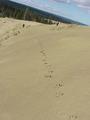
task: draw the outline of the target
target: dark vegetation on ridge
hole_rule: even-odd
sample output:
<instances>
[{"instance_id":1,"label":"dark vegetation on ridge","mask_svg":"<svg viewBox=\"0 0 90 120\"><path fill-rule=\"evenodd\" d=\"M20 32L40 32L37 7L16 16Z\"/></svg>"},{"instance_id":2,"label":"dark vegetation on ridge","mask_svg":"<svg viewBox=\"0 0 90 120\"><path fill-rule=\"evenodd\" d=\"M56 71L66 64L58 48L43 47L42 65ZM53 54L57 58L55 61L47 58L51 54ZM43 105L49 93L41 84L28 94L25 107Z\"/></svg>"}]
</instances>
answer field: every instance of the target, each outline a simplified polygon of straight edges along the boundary
<instances>
[{"instance_id":1,"label":"dark vegetation on ridge","mask_svg":"<svg viewBox=\"0 0 90 120\"><path fill-rule=\"evenodd\" d=\"M0 16L3 17L7 17L19 19L26 20L34 21L43 23L48 24L52 24L57 22L55 21L57 21L70 24L81 24L81 23L74 21L70 19L65 18L61 16L59 16L43 11L42 11L38 9L33 8L29 6L24 5L10 1L11 0L0 0Z\"/></svg>"},{"instance_id":2,"label":"dark vegetation on ridge","mask_svg":"<svg viewBox=\"0 0 90 120\"><path fill-rule=\"evenodd\" d=\"M6 1L4 3L4 0L1 0L0 3L0 17L6 17L19 19L33 21L39 22L47 24L52 24L53 22L51 16L46 17L46 16L37 11L33 9L28 7L24 7L23 5L19 7L20 6L16 4L15 6L15 4L11 5L12 4Z\"/></svg>"}]
</instances>

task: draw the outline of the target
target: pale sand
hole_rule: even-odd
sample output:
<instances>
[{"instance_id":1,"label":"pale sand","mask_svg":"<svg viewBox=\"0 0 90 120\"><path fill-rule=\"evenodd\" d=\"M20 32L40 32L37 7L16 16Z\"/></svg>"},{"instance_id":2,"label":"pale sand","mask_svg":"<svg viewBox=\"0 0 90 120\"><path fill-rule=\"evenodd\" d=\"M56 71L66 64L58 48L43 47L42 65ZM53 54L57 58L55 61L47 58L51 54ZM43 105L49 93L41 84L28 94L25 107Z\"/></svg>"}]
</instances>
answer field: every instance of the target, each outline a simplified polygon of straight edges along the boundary
<instances>
[{"instance_id":1,"label":"pale sand","mask_svg":"<svg viewBox=\"0 0 90 120\"><path fill-rule=\"evenodd\" d=\"M61 24L63 25L57 27L54 25L50 25L52 26L40 24L33 22L28 22L20 21L6 18L4 19L0 19L0 120L90 120L90 27L82 27L73 25L73 26L67 25ZM22 27L23 22L25 24L25 28Z\"/></svg>"}]
</instances>

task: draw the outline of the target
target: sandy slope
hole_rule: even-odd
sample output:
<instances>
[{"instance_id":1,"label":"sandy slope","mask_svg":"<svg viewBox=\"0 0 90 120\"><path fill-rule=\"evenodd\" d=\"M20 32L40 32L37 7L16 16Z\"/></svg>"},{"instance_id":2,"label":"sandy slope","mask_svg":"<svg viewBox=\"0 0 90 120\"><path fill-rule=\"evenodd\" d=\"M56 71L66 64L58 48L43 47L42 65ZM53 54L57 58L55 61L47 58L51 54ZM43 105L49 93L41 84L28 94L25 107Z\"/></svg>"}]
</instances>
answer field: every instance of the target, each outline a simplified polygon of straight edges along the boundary
<instances>
[{"instance_id":1,"label":"sandy slope","mask_svg":"<svg viewBox=\"0 0 90 120\"><path fill-rule=\"evenodd\" d=\"M73 26L62 25L58 27L54 25L50 26L31 22L27 22L10 19L4 18L6 19L0 19L0 77L0 120L90 120L90 28ZM23 22L25 24L25 28L22 27Z\"/></svg>"}]
</instances>

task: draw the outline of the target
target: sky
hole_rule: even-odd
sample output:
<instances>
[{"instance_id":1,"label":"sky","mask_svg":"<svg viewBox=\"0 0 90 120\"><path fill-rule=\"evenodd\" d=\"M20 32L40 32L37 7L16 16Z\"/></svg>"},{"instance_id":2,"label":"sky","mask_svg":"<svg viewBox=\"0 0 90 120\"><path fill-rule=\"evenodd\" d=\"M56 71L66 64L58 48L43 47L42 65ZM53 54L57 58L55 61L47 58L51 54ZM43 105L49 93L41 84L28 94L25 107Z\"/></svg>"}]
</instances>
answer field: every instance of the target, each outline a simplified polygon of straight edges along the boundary
<instances>
[{"instance_id":1,"label":"sky","mask_svg":"<svg viewBox=\"0 0 90 120\"><path fill-rule=\"evenodd\" d=\"M56 15L65 17L72 20L85 24L90 25L90 0L10 0L12 1L23 4L39 9L47 12L52 13Z\"/></svg>"}]
</instances>

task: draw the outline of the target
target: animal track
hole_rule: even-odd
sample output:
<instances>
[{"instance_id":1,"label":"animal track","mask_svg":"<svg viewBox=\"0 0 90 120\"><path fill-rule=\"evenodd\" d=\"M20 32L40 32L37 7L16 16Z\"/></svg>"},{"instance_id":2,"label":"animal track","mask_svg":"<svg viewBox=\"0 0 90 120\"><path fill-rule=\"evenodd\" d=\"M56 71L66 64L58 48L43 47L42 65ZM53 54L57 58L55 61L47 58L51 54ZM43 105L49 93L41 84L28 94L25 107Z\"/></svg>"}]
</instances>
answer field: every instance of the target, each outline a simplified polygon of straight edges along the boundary
<instances>
[{"instance_id":1,"label":"animal track","mask_svg":"<svg viewBox=\"0 0 90 120\"><path fill-rule=\"evenodd\" d=\"M60 88L64 87L64 85L63 81L60 81L60 82L56 84L57 89L58 88Z\"/></svg>"},{"instance_id":2,"label":"animal track","mask_svg":"<svg viewBox=\"0 0 90 120\"><path fill-rule=\"evenodd\" d=\"M78 116L76 115L70 115L69 118L69 120L77 120L78 118Z\"/></svg>"},{"instance_id":3,"label":"animal track","mask_svg":"<svg viewBox=\"0 0 90 120\"><path fill-rule=\"evenodd\" d=\"M52 78L52 75L45 75L45 78Z\"/></svg>"},{"instance_id":4,"label":"animal track","mask_svg":"<svg viewBox=\"0 0 90 120\"><path fill-rule=\"evenodd\" d=\"M64 92L62 92L62 88L64 88L64 84L63 81L58 82L60 83L56 83L56 87L55 85L56 89L56 97L64 96Z\"/></svg>"},{"instance_id":5,"label":"animal track","mask_svg":"<svg viewBox=\"0 0 90 120\"><path fill-rule=\"evenodd\" d=\"M20 31L16 31L12 34L15 36L17 36L19 33L20 35Z\"/></svg>"},{"instance_id":6,"label":"animal track","mask_svg":"<svg viewBox=\"0 0 90 120\"><path fill-rule=\"evenodd\" d=\"M39 43L41 51L40 49L40 53L42 57L42 61L47 70L47 74L43 76L46 77L44 78L51 80L53 76L54 75L52 75L54 71L51 69L51 65L49 64L47 54L45 50L45 48L44 50L41 44L41 43ZM49 65L50 65L50 66L49 67Z\"/></svg>"},{"instance_id":7,"label":"animal track","mask_svg":"<svg viewBox=\"0 0 90 120\"><path fill-rule=\"evenodd\" d=\"M56 93L56 97L64 96L64 93L60 91L57 91Z\"/></svg>"},{"instance_id":8,"label":"animal track","mask_svg":"<svg viewBox=\"0 0 90 120\"><path fill-rule=\"evenodd\" d=\"M63 113L57 113L59 119L70 120L79 120L79 116L76 114Z\"/></svg>"},{"instance_id":9,"label":"animal track","mask_svg":"<svg viewBox=\"0 0 90 120\"><path fill-rule=\"evenodd\" d=\"M1 42L3 46L3 42L14 36L16 36L21 33L20 32L18 29L20 28L17 28L17 25L16 27L10 30L11 31L6 31L2 36L0 42L1 40Z\"/></svg>"},{"instance_id":10,"label":"animal track","mask_svg":"<svg viewBox=\"0 0 90 120\"><path fill-rule=\"evenodd\" d=\"M53 71L52 66L48 61L48 56L46 55L48 55L46 51L43 47L41 43L40 42L39 40L40 52L40 53L42 57L42 62L45 67L46 67L47 72L48 73L44 75L44 78L49 80L53 80L53 79L54 69ZM63 81L59 81L61 82L56 83L56 89L55 87L56 93L56 97L64 96L64 91L63 93L62 89L64 86L64 85Z\"/></svg>"}]
</instances>

